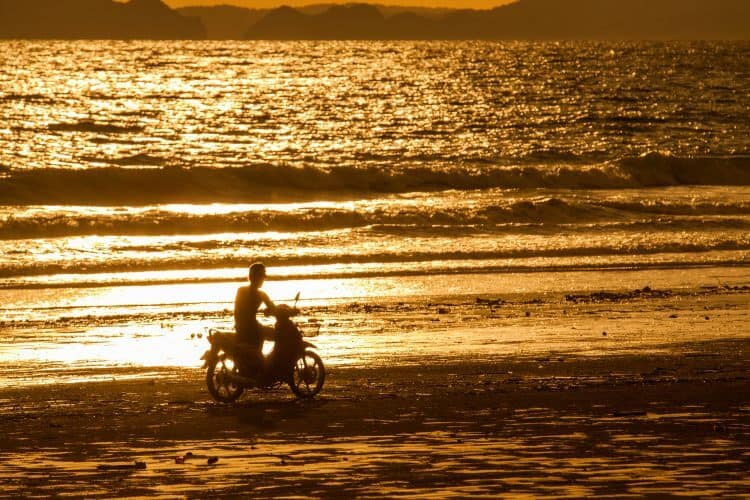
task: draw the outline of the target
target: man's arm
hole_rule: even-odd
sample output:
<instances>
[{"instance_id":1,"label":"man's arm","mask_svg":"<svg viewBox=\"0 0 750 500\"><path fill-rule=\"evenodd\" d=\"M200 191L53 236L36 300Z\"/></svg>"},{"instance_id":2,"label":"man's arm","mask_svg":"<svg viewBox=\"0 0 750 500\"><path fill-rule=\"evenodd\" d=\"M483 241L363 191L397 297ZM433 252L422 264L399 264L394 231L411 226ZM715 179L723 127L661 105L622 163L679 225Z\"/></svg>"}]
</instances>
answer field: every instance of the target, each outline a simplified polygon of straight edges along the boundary
<instances>
[{"instance_id":1,"label":"man's arm","mask_svg":"<svg viewBox=\"0 0 750 500\"><path fill-rule=\"evenodd\" d=\"M275 305L271 300L266 293L260 290L258 292L262 302L266 305L266 313L268 314L272 314L275 310L276 306Z\"/></svg>"}]
</instances>

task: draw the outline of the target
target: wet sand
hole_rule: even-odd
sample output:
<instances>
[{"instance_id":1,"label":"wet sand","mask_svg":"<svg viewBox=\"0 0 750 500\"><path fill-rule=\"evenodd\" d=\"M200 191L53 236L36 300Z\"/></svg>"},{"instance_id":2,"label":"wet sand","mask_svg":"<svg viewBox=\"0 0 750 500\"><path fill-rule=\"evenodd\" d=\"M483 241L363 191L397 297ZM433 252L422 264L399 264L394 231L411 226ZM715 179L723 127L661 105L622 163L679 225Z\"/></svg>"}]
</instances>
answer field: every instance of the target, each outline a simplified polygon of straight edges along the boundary
<instances>
[{"instance_id":1,"label":"wet sand","mask_svg":"<svg viewBox=\"0 0 750 500\"><path fill-rule=\"evenodd\" d=\"M198 370L183 370L163 378L1 390L0 481L2 496L50 496L54 494L91 497L156 496L218 497L245 494L258 497L359 496L363 497L432 496L448 497L518 495L538 497L629 496L660 494L737 497L750 494L750 340L684 344L669 354L525 359L499 358L490 364L471 360L376 369L332 368L322 396L312 401L296 401L288 389L247 397L231 407L210 402ZM143 461L145 469L99 470L99 465L127 465ZM181 464L174 458L194 454Z\"/></svg>"}]
</instances>

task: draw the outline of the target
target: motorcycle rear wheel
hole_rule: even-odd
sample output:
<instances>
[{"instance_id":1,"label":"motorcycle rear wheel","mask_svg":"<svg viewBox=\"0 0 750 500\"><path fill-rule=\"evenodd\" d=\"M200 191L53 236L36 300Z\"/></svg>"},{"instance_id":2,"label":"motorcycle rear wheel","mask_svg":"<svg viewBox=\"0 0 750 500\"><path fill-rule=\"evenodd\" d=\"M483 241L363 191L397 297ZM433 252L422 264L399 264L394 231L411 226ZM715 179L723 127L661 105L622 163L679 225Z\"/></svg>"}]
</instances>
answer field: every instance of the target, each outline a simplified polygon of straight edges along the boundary
<instances>
[{"instance_id":1,"label":"motorcycle rear wheel","mask_svg":"<svg viewBox=\"0 0 750 500\"><path fill-rule=\"evenodd\" d=\"M217 402L226 403L230 403L235 401L244 393L244 388L229 379L228 375L239 375L239 369L233 358L223 354L208 365L206 375L206 383L210 394Z\"/></svg>"},{"instance_id":2,"label":"motorcycle rear wheel","mask_svg":"<svg viewBox=\"0 0 750 500\"><path fill-rule=\"evenodd\" d=\"M293 369L292 377L288 384L295 395L301 398L311 398L318 394L322 389L325 379L326 374L325 367L322 360L318 354L309 350L307 350L296 359Z\"/></svg>"}]
</instances>

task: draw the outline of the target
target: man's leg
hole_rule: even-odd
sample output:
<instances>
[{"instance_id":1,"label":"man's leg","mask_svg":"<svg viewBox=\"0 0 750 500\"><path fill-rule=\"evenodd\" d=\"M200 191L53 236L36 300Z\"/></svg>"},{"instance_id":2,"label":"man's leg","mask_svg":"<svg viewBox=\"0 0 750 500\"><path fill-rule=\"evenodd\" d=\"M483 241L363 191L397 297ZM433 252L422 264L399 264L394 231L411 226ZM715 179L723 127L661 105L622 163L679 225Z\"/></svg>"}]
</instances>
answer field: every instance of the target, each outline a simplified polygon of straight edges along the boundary
<instances>
[{"instance_id":1,"label":"man's leg","mask_svg":"<svg viewBox=\"0 0 750 500\"><path fill-rule=\"evenodd\" d=\"M258 378L263 372L263 359L261 347L253 344L243 342L237 344L238 351L240 355L238 357L240 361L240 371L245 377Z\"/></svg>"}]
</instances>

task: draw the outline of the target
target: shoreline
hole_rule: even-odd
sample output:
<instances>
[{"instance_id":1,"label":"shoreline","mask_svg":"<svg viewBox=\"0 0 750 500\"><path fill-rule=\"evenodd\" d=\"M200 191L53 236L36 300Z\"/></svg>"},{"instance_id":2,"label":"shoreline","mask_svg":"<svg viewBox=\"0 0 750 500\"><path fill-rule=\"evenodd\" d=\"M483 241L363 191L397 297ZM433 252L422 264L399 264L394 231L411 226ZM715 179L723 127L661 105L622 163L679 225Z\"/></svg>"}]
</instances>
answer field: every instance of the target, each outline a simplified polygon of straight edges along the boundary
<instances>
[{"instance_id":1,"label":"shoreline","mask_svg":"<svg viewBox=\"0 0 750 500\"><path fill-rule=\"evenodd\" d=\"M506 284L491 274L469 285L486 293L461 294L462 283L442 282L444 294L391 296L384 293L376 299L363 296L337 300L311 300L302 303L303 315L297 319L302 329L311 335L328 366L391 366L418 363L421 356L433 356L452 363L470 356L481 362L505 357L588 356L670 353L682 343L748 338L743 326L748 321L750 294L746 273L717 268L707 275L636 273L542 275L512 278L513 293L497 291ZM199 359L207 347L204 329L210 327L231 328L231 310L222 303L213 308L200 304L174 309L158 304L137 308L124 305L79 304L79 310L62 310L51 316L48 309L4 319L0 327L6 341L0 348L0 385L34 385L91 379L143 378L154 372L169 373L200 366ZM382 282L384 290L435 289L441 284L431 279L420 283ZM137 298L152 296L157 303L175 289L135 289ZM727 285L704 285L725 276L734 276ZM116 289L102 300L120 296L124 293ZM636 283L645 283L648 277L653 286L632 287ZM269 291L276 298L288 294ZM680 281L694 283L685 289ZM230 286L223 293L235 292Z\"/></svg>"}]
</instances>

